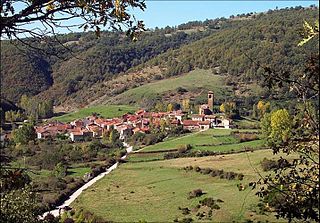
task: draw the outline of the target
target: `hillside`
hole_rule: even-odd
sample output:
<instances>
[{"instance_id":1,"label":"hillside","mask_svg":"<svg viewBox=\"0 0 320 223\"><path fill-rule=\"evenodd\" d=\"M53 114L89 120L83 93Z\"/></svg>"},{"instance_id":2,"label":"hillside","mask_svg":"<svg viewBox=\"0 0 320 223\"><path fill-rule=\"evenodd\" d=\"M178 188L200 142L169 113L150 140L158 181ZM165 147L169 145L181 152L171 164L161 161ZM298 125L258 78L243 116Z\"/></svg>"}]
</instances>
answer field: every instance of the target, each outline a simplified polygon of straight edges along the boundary
<instances>
[{"instance_id":1,"label":"hillside","mask_svg":"<svg viewBox=\"0 0 320 223\"><path fill-rule=\"evenodd\" d=\"M287 9L260 14L249 20L229 20L220 30L215 32L209 36L189 44L182 46L175 50L169 50L145 63L130 69L127 73L112 80L108 80L93 86L80 93L76 96L78 100L83 99L95 103L102 103L112 101L115 96L133 88L146 84L186 73L197 68L206 69L212 69L214 73L225 76L225 82L234 89L234 93L244 101L247 97L252 97L252 95L246 93L249 87L256 94L255 101L260 98L273 98L273 93L266 88L262 89L257 86L263 82L264 70L255 63L259 63L264 66L268 66L280 72L288 71L290 74L295 75L303 70L304 64L310 52L318 53L319 45L316 40L311 41L308 45L302 48L296 45L300 40L299 31L301 30L303 21L314 21L318 15L318 11L313 9ZM280 92L283 96L282 100L290 100L295 97L285 87Z\"/></svg>"},{"instance_id":2,"label":"hillside","mask_svg":"<svg viewBox=\"0 0 320 223\"><path fill-rule=\"evenodd\" d=\"M183 24L177 28L158 29L144 33L137 42L132 42L119 33L103 32L99 39L92 33L73 33L59 36L60 41L71 50L72 54L60 45L54 46L59 53L59 57L40 54L39 52L26 55L17 53L11 45L2 44L2 61L1 72L3 96L17 103L22 94L34 95L42 100L53 99L60 110L71 110L89 105L119 102L141 105L141 96L138 91L144 91L153 85L147 85L145 90L141 88L124 93L129 90L150 83L155 83L154 87L158 87L158 81L187 73L198 68L212 71L216 74L223 75L224 82L231 87L236 95L242 100L253 96L246 93L249 86L263 82L263 76L264 70L254 63L258 62L263 65L269 66L280 72L287 71L293 75L301 71L309 52L318 53L319 44L315 39L302 48L296 46L300 39L299 31L302 27L303 20L314 21L318 16L318 8L305 9L301 7L283 9L237 18L209 20L205 22L194 22ZM173 89L166 89L166 91L155 92L156 97L152 96L152 100L176 100L168 95ZM256 93L254 101L261 97L272 97L272 92L255 87L252 91ZM281 92L286 100L294 96L285 88ZM179 86L182 77L174 87ZM132 98L131 94L139 94ZM12 62L13 57L18 58ZM200 87L209 88L205 85Z\"/></svg>"},{"instance_id":3,"label":"hillside","mask_svg":"<svg viewBox=\"0 0 320 223\"><path fill-rule=\"evenodd\" d=\"M55 100L55 104L62 104L68 99L74 99L81 91L86 89L103 81L114 79L116 76L120 76L130 68L145 62L158 55L165 52L169 49L174 49L179 47L184 44L194 41L210 34L210 32L194 32L189 35L183 32L173 33L169 36L165 36L165 29L152 32L146 32L140 37L140 41L134 42L120 33L103 32L99 39L93 32L83 33L74 33L58 36L59 41L64 45L55 43L44 44L40 43L36 46L43 50L36 51L29 49L18 50L22 45L15 43L18 47L5 41L1 45L1 72L3 81L0 86L6 88L3 92L3 97L7 98L17 103L23 94L32 95L37 95L41 92L38 98L45 99L51 98ZM75 100L77 107L83 102ZM43 52L51 52L50 55Z\"/></svg>"},{"instance_id":4,"label":"hillside","mask_svg":"<svg viewBox=\"0 0 320 223\"><path fill-rule=\"evenodd\" d=\"M224 77L220 75L216 75L211 72L211 70L203 70L197 69L186 74L177 77L173 77L162 80L152 82L126 91L116 96L106 100L102 98L101 104L105 100L105 103L114 104L137 104L142 105L148 101L157 101L157 99L162 98L166 99L167 102L179 102L183 100L181 99L188 98L195 99L204 95L205 95L208 90L213 90L221 99L226 95L230 95L231 88L224 85Z\"/></svg>"},{"instance_id":5,"label":"hillside","mask_svg":"<svg viewBox=\"0 0 320 223\"><path fill-rule=\"evenodd\" d=\"M22 94L35 95L46 90L53 84L53 80L51 74L51 67L45 59L38 53L33 50L27 50L23 52L18 48L3 42L1 42L1 86L1 98L5 98L14 102L17 102L20 98Z\"/></svg>"}]
</instances>

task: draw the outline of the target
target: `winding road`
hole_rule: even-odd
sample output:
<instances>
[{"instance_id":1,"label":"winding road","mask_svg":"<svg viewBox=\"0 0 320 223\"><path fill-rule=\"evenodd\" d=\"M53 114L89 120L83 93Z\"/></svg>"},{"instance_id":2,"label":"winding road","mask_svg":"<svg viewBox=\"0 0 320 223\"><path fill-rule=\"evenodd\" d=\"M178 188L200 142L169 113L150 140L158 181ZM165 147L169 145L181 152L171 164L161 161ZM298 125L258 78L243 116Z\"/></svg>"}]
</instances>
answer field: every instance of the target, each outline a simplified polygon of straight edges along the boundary
<instances>
[{"instance_id":1,"label":"winding road","mask_svg":"<svg viewBox=\"0 0 320 223\"><path fill-rule=\"evenodd\" d=\"M96 182L101 179L106 175L110 173L110 172L118 167L119 162L117 162L109 168L104 172L95 177L89 181L77 190L70 196L68 200L67 200L61 205L57 207L53 210L46 212L41 216L39 217L42 219L49 213L56 217L60 215L63 211L66 206L70 206L71 203L85 190ZM133 151L133 147L128 145L127 143L123 143L126 148L127 153L125 154L127 155L122 156L121 159L125 159L129 153L130 153Z\"/></svg>"}]
</instances>

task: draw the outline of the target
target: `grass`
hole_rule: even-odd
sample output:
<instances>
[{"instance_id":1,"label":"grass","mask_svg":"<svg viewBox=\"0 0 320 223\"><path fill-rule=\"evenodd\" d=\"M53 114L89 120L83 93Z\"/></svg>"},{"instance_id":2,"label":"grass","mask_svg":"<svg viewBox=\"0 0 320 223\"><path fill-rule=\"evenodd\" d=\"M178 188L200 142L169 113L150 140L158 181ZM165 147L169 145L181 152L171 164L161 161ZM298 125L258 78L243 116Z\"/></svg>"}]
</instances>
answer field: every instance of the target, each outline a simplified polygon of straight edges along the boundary
<instances>
[{"instance_id":1,"label":"grass","mask_svg":"<svg viewBox=\"0 0 320 223\"><path fill-rule=\"evenodd\" d=\"M130 162L140 162L153 161L160 160L164 159L164 153L162 152L158 152L160 153L133 153L128 156L127 160Z\"/></svg>"},{"instance_id":2,"label":"grass","mask_svg":"<svg viewBox=\"0 0 320 223\"><path fill-rule=\"evenodd\" d=\"M239 143L230 144L213 146L197 146L196 145L195 150L200 150L213 151L222 152L234 150L236 151L237 150L244 149L242 148L249 147L253 148L262 147L264 144L264 140L253 140L255 141L251 141Z\"/></svg>"},{"instance_id":3,"label":"grass","mask_svg":"<svg viewBox=\"0 0 320 223\"><path fill-rule=\"evenodd\" d=\"M264 221L268 220L272 222L277 221L274 217L266 215L260 215L255 212L257 209L258 198L252 190L248 188L243 191L239 191L236 186L241 181L235 180L227 180L200 174L193 171L189 172L185 172L180 168L190 165L195 166L216 168L245 174L244 180L240 183L247 186L250 181L259 179L256 170L261 171L260 162L263 158L272 156L271 150L259 150L259 151L221 156L194 158L182 158L178 159L152 162L128 163L122 164L120 167L88 189L72 204L73 207L82 208L91 212L107 220L118 222L135 222L139 221L154 222L171 222L177 218L192 217L195 221L199 221L193 212L185 217L182 213L177 207L187 207L191 209L197 205L200 199L207 197L212 197L215 199L221 199L225 203L219 203L221 210L214 210L212 220L207 220L218 222L244 221L249 219L255 221ZM198 188L202 189L206 194L199 198L187 199L188 193L193 190Z\"/></svg>"},{"instance_id":4,"label":"grass","mask_svg":"<svg viewBox=\"0 0 320 223\"><path fill-rule=\"evenodd\" d=\"M201 89L214 91L218 95L222 95L227 94L228 88L224 83L223 77L218 75L214 75L210 70L205 70L197 69L179 77L170 78L153 82L127 91L113 98L109 103L113 103L117 104L119 103L123 104L127 104L140 101L146 98L148 99L152 99L157 97L157 95L170 91L175 90L179 87L185 88L189 91L201 88Z\"/></svg>"},{"instance_id":5,"label":"grass","mask_svg":"<svg viewBox=\"0 0 320 223\"><path fill-rule=\"evenodd\" d=\"M260 124L260 122L256 120L251 119L246 117L245 117L240 120L234 120L234 124L238 125L238 127L243 129L248 128L246 129L255 128L259 128Z\"/></svg>"},{"instance_id":6,"label":"grass","mask_svg":"<svg viewBox=\"0 0 320 223\"><path fill-rule=\"evenodd\" d=\"M91 168L89 167L70 167L72 168L68 168L68 176L74 177L78 177L81 178L87 173L91 172Z\"/></svg>"},{"instance_id":7,"label":"grass","mask_svg":"<svg viewBox=\"0 0 320 223\"><path fill-rule=\"evenodd\" d=\"M248 146L252 146L254 147L260 145L260 143L254 141L249 143L238 143L238 140L229 134L234 130L228 129L210 129L203 132L197 132L189 134L185 136L171 139L154 145L148 146L143 149L144 152L153 151L165 150L176 149L179 145L183 145L188 144L193 145L194 149L199 149L204 150L205 147L207 150L216 151L225 151L230 148L230 151L232 148L236 150L239 147L244 147L241 145ZM254 130L238 130L241 131L256 131ZM231 145L220 145L226 143ZM199 146L201 145L211 145L209 146Z\"/></svg>"},{"instance_id":8,"label":"grass","mask_svg":"<svg viewBox=\"0 0 320 223\"><path fill-rule=\"evenodd\" d=\"M55 120L57 120L63 122L69 122L78 119L86 117L92 115L92 113L97 113L106 118L110 118L122 116L124 114L129 112L133 112L137 110L137 108L132 106L124 105L106 105L102 106L94 106L94 107L79 109L81 110L53 118Z\"/></svg>"}]
</instances>

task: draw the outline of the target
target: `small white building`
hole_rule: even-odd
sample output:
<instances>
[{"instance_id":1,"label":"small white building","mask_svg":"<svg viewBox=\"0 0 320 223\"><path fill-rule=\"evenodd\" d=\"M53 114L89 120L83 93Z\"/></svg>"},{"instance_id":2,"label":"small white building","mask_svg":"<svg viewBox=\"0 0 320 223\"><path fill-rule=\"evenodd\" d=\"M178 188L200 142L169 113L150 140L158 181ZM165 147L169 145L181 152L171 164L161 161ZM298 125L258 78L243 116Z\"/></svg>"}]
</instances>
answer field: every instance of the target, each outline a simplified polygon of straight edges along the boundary
<instances>
[{"instance_id":1,"label":"small white building","mask_svg":"<svg viewBox=\"0 0 320 223\"><path fill-rule=\"evenodd\" d=\"M204 121L204 119L205 115L199 114L201 115L197 114L195 114L191 116L193 122L194 121Z\"/></svg>"}]
</instances>

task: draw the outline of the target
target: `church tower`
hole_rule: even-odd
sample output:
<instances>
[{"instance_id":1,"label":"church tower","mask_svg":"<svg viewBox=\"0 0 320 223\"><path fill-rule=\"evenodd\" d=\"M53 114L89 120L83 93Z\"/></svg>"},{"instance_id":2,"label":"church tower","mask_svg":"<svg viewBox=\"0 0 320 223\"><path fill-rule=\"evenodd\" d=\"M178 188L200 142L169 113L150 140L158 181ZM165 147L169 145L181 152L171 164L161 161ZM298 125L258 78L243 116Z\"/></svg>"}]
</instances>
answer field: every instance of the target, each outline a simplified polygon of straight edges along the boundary
<instances>
[{"instance_id":1,"label":"church tower","mask_svg":"<svg viewBox=\"0 0 320 223\"><path fill-rule=\"evenodd\" d=\"M209 91L208 94L208 107L209 107L211 111L213 111L214 99L214 93L211 91Z\"/></svg>"}]
</instances>

